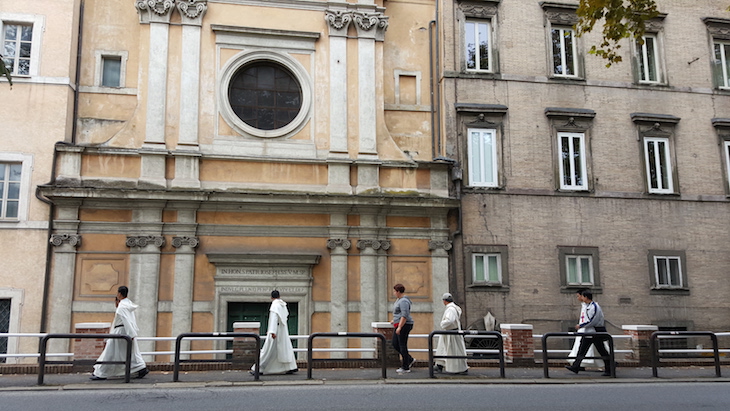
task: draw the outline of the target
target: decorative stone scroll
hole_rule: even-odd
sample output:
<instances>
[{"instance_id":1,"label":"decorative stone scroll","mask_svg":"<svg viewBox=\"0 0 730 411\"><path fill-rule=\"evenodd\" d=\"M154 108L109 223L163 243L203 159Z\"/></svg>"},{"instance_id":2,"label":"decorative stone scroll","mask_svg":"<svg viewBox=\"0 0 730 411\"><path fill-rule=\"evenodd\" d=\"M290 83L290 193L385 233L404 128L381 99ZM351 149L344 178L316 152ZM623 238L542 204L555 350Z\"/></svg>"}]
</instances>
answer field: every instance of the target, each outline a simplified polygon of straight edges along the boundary
<instances>
[{"instance_id":1,"label":"decorative stone scroll","mask_svg":"<svg viewBox=\"0 0 730 411\"><path fill-rule=\"evenodd\" d=\"M346 250L350 249L351 245L351 241L346 239L328 239L327 241L327 245L328 249L334 249L338 247L341 247Z\"/></svg>"},{"instance_id":2,"label":"decorative stone scroll","mask_svg":"<svg viewBox=\"0 0 730 411\"><path fill-rule=\"evenodd\" d=\"M470 3L467 2L460 4L460 8L464 15L469 17L486 19L494 16L497 12L498 3Z\"/></svg>"},{"instance_id":3,"label":"decorative stone scroll","mask_svg":"<svg viewBox=\"0 0 730 411\"><path fill-rule=\"evenodd\" d=\"M181 15L184 23L202 25L202 19L207 10L207 0L177 0L176 6Z\"/></svg>"},{"instance_id":4,"label":"decorative stone scroll","mask_svg":"<svg viewBox=\"0 0 730 411\"><path fill-rule=\"evenodd\" d=\"M180 236L182 237L173 237L171 244L174 248L179 248L184 245L191 246L189 247L196 248L199 244L199 237Z\"/></svg>"},{"instance_id":5,"label":"decorative stone scroll","mask_svg":"<svg viewBox=\"0 0 730 411\"><path fill-rule=\"evenodd\" d=\"M166 242L165 237L161 236L128 236L126 242L126 247L145 247L150 244L160 248L164 246Z\"/></svg>"},{"instance_id":6,"label":"decorative stone scroll","mask_svg":"<svg viewBox=\"0 0 730 411\"><path fill-rule=\"evenodd\" d=\"M448 251L452 249L452 242L448 240L430 240L428 244L429 248L429 250L433 250L442 249L446 251Z\"/></svg>"},{"instance_id":7,"label":"decorative stone scroll","mask_svg":"<svg viewBox=\"0 0 730 411\"><path fill-rule=\"evenodd\" d=\"M325 10L325 18L330 28L330 35L336 35L345 36L349 26L353 21L356 25L358 36L363 37L375 38L378 40L382 40L389 24L389 17L380 12L368 12L341 10L328 10Z\"/></svg>"},{"instance_id":8,"label":"decorative stone scroll","mask_svg":"<svg viewBox=\"0 0 730 411\"><path fill-rule=\"evenodd\" d=\"M367 248L371 248L375 250L380 250L387 251L391 246L390 240L371 240L358 240L357 244L357 248L361 250Z\"/></svg>"},{"instance_id":9,"label":"decorative stone scroll","mask_svg":"<svg viewBox=\"0 0 730 411\"><path fill-rule=\"evenodd\" d=\"M135 6L139 14L141 23L147 23L151 21L158 22L169 23L171 15L175 5L175 0L135 0Z\"/></svg>"},{"instance_id":10,"label":"decorative stone scroll","mask_svg":"<svg viewBox=\"0 0 730 411\"><path fill-rule=\"evenodd\" d=\"M337 34L344 36L346 36L347 32L349 26L352 21L352 13L346 11L338 10L325 10L325 19L327 22L330 29L330 35Z\"/></svg>"},{"instance_id":11,"label":"decorative stone scroll","mask_svg":"<svg viewBox=\"0 0 730 411\"><path fill-rule=\"evenodd\" d=\"M50 238L50 243L54 246L58 247L65 243L66 243L74 247L80 246L81 242L81 236L73 234L53 234Z\"/></svg>"}]
</instances>

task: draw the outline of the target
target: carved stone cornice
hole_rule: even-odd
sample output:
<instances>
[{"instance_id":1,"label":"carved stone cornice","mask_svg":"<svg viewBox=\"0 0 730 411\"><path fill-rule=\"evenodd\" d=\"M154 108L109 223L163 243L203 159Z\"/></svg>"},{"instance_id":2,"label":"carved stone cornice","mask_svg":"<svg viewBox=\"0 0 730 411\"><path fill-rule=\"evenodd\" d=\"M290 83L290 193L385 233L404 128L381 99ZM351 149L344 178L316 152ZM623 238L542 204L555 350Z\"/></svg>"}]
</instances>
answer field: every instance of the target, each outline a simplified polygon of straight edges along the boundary
<instances>
[{"instance_id":1,"label":"carved stone cornice","mask_svg":"<svg viewBox=\"0 0 730 411\"><path fill-rule=\"evenodd\" d=\"M325 20L327 21L329 29L329 36L346 36L349 26L352 21L352 13L347 11L339 10L331 10L327 9L329 10L325 10Z\"/></svg>"},{"instance_id":2,"label":"carved stone cornice","mask_svg":"<svg viewBox=\"0 0 730 411\"><path fill-rule=\"evenodd\" d=\"M66 243L74 247L80 246L82 239L80 235L70 234L52 234L49 241L52 245L57 247L62 245Z\"/></svg>"},{"instance_id":3,"label":"carved stone cornice","mask_svg":"<svg viewBox=\"0 0 730 411\"><path fill-rule=\"evenodd\" d=\"M477 3L470 3L466 2L459 5L463 14L467 17L488 19L496 15L498 5L494 3L487 3L483 4Z\"/></svg>"},{"instance_id":4,"label":"carved stone cornice","mask_svg":"<svg viewBox=\"0 0 730 411\"><path fill-rule=\"evenodd\" d=\"M714 18L706 17L701 20L706 24L708 32L712 37L714 39L730 40L730 20L726 19Z\"/></svg>"},{"instance_id":5,"label":"carved stone cornice","mask_svg":"<svg viewBox=\"0 0 730 411\"><path fill-rule=\"evenodd\" d=\"M452 242L448 240L431 240L428 242L429 250L433 250L442 249L446 251L448 251L452 249Z\"/></svg>"},{"instance_id":6,"label":"carved stone cornice","mask_svg":"<svg viewBox=\"0 0 730 411\"><path fill-rule=\"evenodd\" d=\"M388 24L388 17L380 12L356 12L352 12L352 18L355 24L359 37L370 38L374 38L377 40L383 40L385 31L387 30Z\"/></svg>"},{"instance_id":7,"label":"carved stone cornice","mask_svg":"<svg viewBox=\"0 0 730 411\"><path fill-rule=\"evenodd\" d=\"M140 19L140 23L147 23L152 22L167 23L169 24L172 13L175 7L175 0L135 0L135 6L139 14Z\"/></svg>"},{"instance_id":8,"label":"carved stone cornice","mask_svg":"<svg viewBox=\"0 0 730 411\"><path fill-rule=\"evenodd\" d=\"M201 26L203 17L207 10L207 0L177 0L176 6L181 15L183 25L184 24Z\"/></svg>"},{"instance_id":9,"label":"carved stone cornice","mask_svg":"<svg viewBox=\"0 0 730 411\"><path fill-rule=\"evenodd\" d=\"M367 239L369 240L358 240L357 244L357 248L361 250L367 248L371 248L374 250L380 250L387 251L391 246L390 240L374 240Z\"/></svg>"},{"instance_id":10,"label":"carved stone cornice","mask_svg":"<svg viewBox=\"0 0 730 411\"><path fill-rule=\"evenodd\" d=\"M196 248L199 244L199 237L181 236L178 237L173 237L171 243L173 247L178 248L184 245L191 246L189 247Z\"/></svg>"},{"instance_id":11,"label":"carved stone cornice","mask_svg":"<svg viewBox=\"0 0 730 411\"><path fill-rule=\"evenodd\" d=\"M164 246L166 242L164 236L128 236L126 242L126 247L145 247L150 244L160 248Z\"/></svg>"},{"instance_id":12,"label":"carved stone cornice","mask_svg":"<svg viewBox=\"0 0 730 411\"><path fill-rule=\"evenodd\" d=\"M351 247L351 241L347 239L328 239L327 241L327 245L328 249L334 249L338 247L340 247L346 250L350 249Z\"/></svg>"}]
</instances>

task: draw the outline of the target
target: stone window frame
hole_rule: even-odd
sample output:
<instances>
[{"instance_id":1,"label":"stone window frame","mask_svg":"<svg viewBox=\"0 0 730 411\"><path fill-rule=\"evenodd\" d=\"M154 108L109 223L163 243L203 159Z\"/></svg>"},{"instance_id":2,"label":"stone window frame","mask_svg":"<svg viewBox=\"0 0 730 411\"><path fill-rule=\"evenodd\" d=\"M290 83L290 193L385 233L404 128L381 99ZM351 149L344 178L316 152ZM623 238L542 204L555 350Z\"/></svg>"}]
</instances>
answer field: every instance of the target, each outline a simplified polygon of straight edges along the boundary
<instances>
[{"instance_id":1,"label":"stone window frame","mask_svg":"<svg viewBox=\"0 0 730 411\"><path fill-rule=\"evenodd\" d=\"M466 179L461 181L464 187L473 190L491 190L504 188L503 157L503 143L504 129L503 122L508 108L502 105L490 104L466 103L457 103L455 106L459 120L459 125L458 138L461 143L459 147L468 147L461 155L460 162L466 170L467 174ZM495 184L474 186L470 184L471 179L469 175L470 164L469 149L469 129L479 129L494 130L495 135L496 163L496 169Z\"/></svg>"},{"instance_id":2,"label":"stone window frame","mask_svg":"<svg viewBox=\"0 0 730 411\"><path fill-rule=\"evenodd\" d=\"M644 181L646 193L650 195L679 195L679 184L675 143L676 143L675 130L680 118L672 115L645 113L631 113L631 119L636 125L638 133L639 151L641 155L642 173L644 177ZM647 141L658 141L660 140L666 141L668 150L667 159L671 169L669 173L671 188L653 188L650 179L650 175L647 146Z\"/></svg>"},{"instance_id":3,"label":"stone window frame","mask_svg":"<svg viewBox=\"0 0 730 411\"><path fill-rule=\"evenodd\" d=\"M24 222L28 220L29 209L31 193L31 177L33 166L33 156L29 154L19 153L0 152L0 163L11 164L9 163L21 164L21 174L19 198L18 211L18 216L15 218L4 218L0 217L0 224Z\"/></svg>"},{"instance_id":4,"label":"stone window frame","mask_svg":"<svg viewBox=\"0 0 730 411\"><path fill-rule=\"evenodd\" d=\"M555 190L559 192L581 193L589 193L594 191L594 185L591 142L593 120L596 114L594 110L588 109L562 108L558 107L548 107L544 110L550 124L550 130L554 176L555 186ZM583 134L584 150L585 176L584 175L585 184L580 187L570 187L564 186L561 177L561 170L563 166L559 141L561 133L578 133Z\"/></svg>"},{"instance_id":5,"label":"stone window frame","mask_svg":"<svg viewBox=\"0 0 730 411\"><path fill-rule=\"evenodd\" d=\"M41 49L43 45L43 34L45 31L45 17L41 15L37 15L20 13L16 13L0 12L0 40L0 44L4 44L4 26L8 24L31 25L33 29L31 41L31 49L29 74L20 74L12 73L13 80L17 80L27 78L31 78L40 75L40 67Z\"/></svg>"},{"instance_id":6,"label":"stone window frame","mask_svg":"<svg viewBox=\"0 0 730 411\"><path fill-rule=\"evenodd\" d=\"M655 39L655 61L657 72L657 81L641 80L641 61L646 43L639 45L637 40L632 41L632 53L634 80L637 85L648 86L667 86L668 78L666 71L666 66L664 47L664 26L663 22L667 14L661 12L656 18L645 21L646 28L644 38L649 36Z\"/></svg>"},{"instance_id":7,"label":"stone window frame","mask_svg":"<svg viewBox=\"0 0 730 411\"><path fill-rule=\"evenodd\" d=\"M720 149L721 162L724 166L722 171L725 184L724 185L724 189L726 196L730 197L730 118L714 118L710 121L715 129L718 136L718 145Z\"/></svg>"},{"instance_id":8,"label":"stone window frame","mask_svg":"<svg viewBox=\"0 0 730 411\"><path fill-rule=\"evenodd\" d=\"M486 0L480 1L473 0L458 2L457 12L457 19L458 41L460 53L459 64L461 73L467 73L471 75L479 75L489 77L499 73L499 61L497 19L498 7L501 0ZM466 25L467 21L474 22L485 22L489 24L489 39L490 67L488 70L476 69L468 69L466 62Z\"/></svg>"},{"instance_id":9,"label":"stone window frame","mask_svg":"<svg viewBox=\"0 0 730 411\"><path fill-rule=\"evenodd\" d=\"M670 294L689 295L690 291L687 272L686 261L686 252L683 250L648 250L647 254L648 266L648 270L651 285L650 294ZM662 286L657 283L658 272L657 274L656 258L675 258L679 259L680 278L682 282L681 286L671 287L673 286Z\"/></svg>"},{"instance_id":10,"label":"stone window frame","mask_svg":"<svg viewBox=\"0 0 730 411\"><path fill-rule=\"evenodd\" d=\"M581 81L585 81L585 56L583 50L583 42L581 37L576 36L576 31L574 27L578 20L576 12L578 5L544 1L539 3L544 11L544 18L546 49L546 67L548 78L555 80ZM556 74L553 59L552 34L553 29L568 29L572 31L575 71L573 75Z\"/></svg>"},{"instance_id":11,"label":"stone window frame","mask_svg":"<svg viewBox=\"0 0 730 411\"><path fill-rule=\"evenodd\" d=\"M509 292L509 247L506 245L466 245L464 254L465 258L465 272L467 276L466 280L467 284L467 289L477 290ZM475 282L473 259L475 255L484 255L499 255L500 278L500 282Z\"/></svg>"},{"instance_id":12,"label":"stone window frame","mask_svg":"<svg viewBox=\"0 0 730 411\"><path fill-rule=\"evenodd\" d=\"M95 64L94 85L101 89L121 89L126 88L126 72L128 57L128 52L119 50L111 51L113 50L95 50ZM119 58L120 61L119 86L115 87L103 86L103 69L105 59L111 57Z\"/></svg>"},{"instance_id":13,"label":"stone window frame","mask_svg":"<svg viewBox=\"0 0 730 411\"><path fill-rule=\"evenodd\" d=\"M581 289L588 288L595 294L602 294L602 287L600 271L600 267L599 248L587 246L557 246L558 254L559 270L561 289L561 293L574 293ZM568 282L567 263L567 258L571 256L585 256L590 257L593 279L593 284L571 284Z\"/></svg>"},{"instance_id":14,"label":"stone window frame","mask_svg":"<svg viewBox=\"0 0 730 411\"><path fill-rule=\"evenodd\" d=\"M314 54L316 40L320 37L320 33L264 29L247 27L211 25L216 37L217 52L220 56L221 47L240 50L236 55L227 60L219 70L217 89L219 114L230 127L242 136L261 139L288 138L300 131L313 118L314 96L314 73L309 70L292 55L301 53ZM234 112L228 100L228 87L237 71L242 67L255 62L267 62L281 66L291 73L302 89L302 104L298 115L286 126L272 130L257 129L243 122Z\"/></svg>"},{"instance_id":15,"label":"stone window frame","mask_svg":"<svg viewBox=\"0 0 730 411\"><path fill-rule=\"evenodd\" d=\"M730 19L717 18L713 17L705 17L701 19L705 24L707 29L710 52L711 65L713 84L713 88L720 91L730 92L730 68L724 69L721 61L719 62L714 58L715 52L715 44L722 44L726 47L730 47Z\"/></svg>"}]
</instances>

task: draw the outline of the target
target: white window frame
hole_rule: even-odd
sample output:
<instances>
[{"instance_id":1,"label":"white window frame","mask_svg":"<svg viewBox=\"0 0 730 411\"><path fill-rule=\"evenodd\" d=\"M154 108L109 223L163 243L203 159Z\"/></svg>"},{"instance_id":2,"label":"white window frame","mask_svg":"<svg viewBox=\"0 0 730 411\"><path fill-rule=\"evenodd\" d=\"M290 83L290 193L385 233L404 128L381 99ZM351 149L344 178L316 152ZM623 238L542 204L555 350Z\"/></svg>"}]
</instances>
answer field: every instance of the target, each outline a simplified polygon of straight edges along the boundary
<instances>
[{"instance_id":1,"label":"white window frame","mask_svg":"<svg viewBox=\"0 0 730 411\"><path fill-rule=\"evenodd\" d=\"M674 193L673 170L671 159L670 143L669 138L663 137L644 137L643 141L645 162L647 185L649 193L665 194L670 193ZM651 159L654 162L656 170L656 187L653 186L652 177ZM649 146L654 144L654 158L650 159L650 153ZM662 158L666 167L664 171L659 165ZM662 177L666 174L667 186L664 186ZM664 150L659 150L659 143L663 143Z\"/></svg>"},{"instance_id":2,"label":"white window frame","mask_svg":"<svg viewBox=\"0 0 730 411\"><path fill-rule=\"evenodd\" d=\"M472 253L472 285L497 284L502 284L502 270L501 253ZM497 280L490 280L488 258L495 258L497 265ZM483 258L484 262L483 266L485 270L481 273L485 280L478 280L477 264L476 262L479 257Z\"/></svg>"},{"instance_id":3,"label":"white window frame","mask_svg":"<svg viewBox=\"0 0 730 411\"><path fill-rule=\"evenodd\" d=\"M726 166L728 190L730 190L730 140L724 140L723 145L724 151L724 155Z\"/></svg>"},{"instance_id":4,"label":"white window frame","mask_svg":"<svg viewBox=\"0 0 730 411\"><path fill-rule=\"evenodd\" d=\"M569 286L593 286L595 283L594 277L593 257L590 255L565 255L566 272L566 284ZM588 282L584 282L582 278L582 273L580 270L581 264L579 263L583 260L588 260L589 274L590 278ZM570 260L575 258L576 262L576 266L579 270L576 274L577 281L570 281Z\"/></svg>"},{"instance_id":5,"label":"white window frame","mask_svg":"<svg viewBox=\"0 0 730 411\"><path fill-rule=\"evenodd\" d=\"M680 256L657 255L653 257L654 264L655 288L667 289L684 288L682 268L682 260ZM676 266L678 270L676 278L677 277L680 284L671 284L671 267L670 260L674 260L677 262ZM667 284L660 283L659 269L660 265L664 265L667 271Z\"/></svg>"},{"instance_id":6,"label":"white window frame","mask_svg":"<svg viewBox=\"0 0 730 411\"><path fill-rule=\"evenodd\" d=\"M585 133L565 132L557 132L558 143L558 156L559 168L560 188L566 190L587 190L588 188ZM571 156L567 169L563 156L563 139L568 138L568 150L570 154L575 154L575 143L576 139L580 142L579 155L579 160L574 162L575 158ZM582 177L582 182L577 184L577 171ZM570 180L566 185L566 175Z\"/></svg>"},{"instance_id":7,"label":"white window frame","mask_svg":"<svg viewBox=\"0 0 730 411\"><path fill-rule=\"evenodd\" d=\"M569 27L557 26L552 26L549 33L551 76L572 78L579 77L579 62L577 48L577 38L573 29ZM561 60L562 73L556 73L556 66L553 58L555 53L553 41L552 42L553 32L557 30L560 34ZM573 57L572 61L573 69L573 74L566 74L567 70L566 68L568 57L566 52L564 32L570 32L572 40L572 53Z\"/></svg>"},{"instance_id":8,"label":"white window frame","mask_svg":"<svg viewBox=\"0 0 730 411\"><path fill-rule=\"evenodd\" d=\"M0 223L11 223L25 221L28 219L28 214L29 202L31 191L32 155L17 153L4 153L0 152L0 163L22 163L20 187L20 195L18 207L18 216L14 218L5 218L0 215Z\"/></svg>"},{"instance_id":9,"label":"white window frame","mask_svg":"<svg viewBox=\"0 0 730 411\"><path fill-rule=\"evenodd\" d=\"M498 173L498 158L497 133L496 129L468 128L467 133L469 186L482 187L498 187L499 178ZM479 144L473 144L472 139L472 133L479 133ZM491 150L488 149L484 139L486 135L492 140ZM491 181L487 181L487 173L491 173L492 177ZM484 161L488 159L491 163L491 165Z\"/></svg>"},{"instance_id":10,"label":"white window frame","mask_svg":"<svg viewBox=\"0 0 730 411\"><path fill-rule=\"evenodd\" d=\"M470 72L494 72L493 65L493 37L492 24L490 20L467 18L464 24L464 62L466 70ZM487 60L488 68L480 67L481 57L480 59L479 36L480 31L479 28L484 24L487 35ZM473 41L475 45L475 68L469 68L469 55L467 45L469 41ZM472 39L467 38L468 29L467 28L468 25L474 25L474 38Z\"/></svg>"},{"instance_id":11,"label":"white window frame","mask_svg":"<svg viewBox=\"0 0 730 411\"><path fill-rule=\"evenodd\" d=\"M111 89L126 88L126 69L128 57L128 51L95 50L95 69L94 84L98 87L106 89ZM118 87L108 87L103 85L103 66L105 57L118 57L120 60L120 83Z\"/></svg>"},{"instance_id":12,"label":"white window frame","mask_svg":"<svg viewBox=\"0 0 730 411\"><path fill-rule=\"evenodd\" d=\"M722 78L722 83L717 86L721 89L730 89L730 70L727 65L730 64L727 60L725 51L730 47L730 42L726 41L714 40L713 43L713 57L715 54L715 48L719 46L721 48L720 59Z\"/></svg>"},{"instance_id":13,"label":"white window frame","mask_svg":"<svg viewBox=\"0 0 730 411\"><path fill-rule=\"evenodd\" d=\"M642 36L643 44L639 45L637 40L636 48L637 46L638 59L639 83L646 84L658 84L662 83L663 74L660 56L660 45L658 35L653 33ZM649 62L652 59L655 69L655 79L650 79ZM650 56L648 44L648 39L650 39L653 44L653 55Z\"/></svg>"},{"instance_id":14,"label":"white window frame","mask_svg":"<svg viewBox=\"0 0 730 411\"><path fill-rule=\"evenodd\" d=\"M25 14L0 12L0 45L4 44L4 32L6 24L32 25L33 29L31 40L31 50L29 74L23 75L12 73L14 79L31 77L39 75L39 71L43 32L45 31L45 16Z\"/></svg>"}]
</instances>

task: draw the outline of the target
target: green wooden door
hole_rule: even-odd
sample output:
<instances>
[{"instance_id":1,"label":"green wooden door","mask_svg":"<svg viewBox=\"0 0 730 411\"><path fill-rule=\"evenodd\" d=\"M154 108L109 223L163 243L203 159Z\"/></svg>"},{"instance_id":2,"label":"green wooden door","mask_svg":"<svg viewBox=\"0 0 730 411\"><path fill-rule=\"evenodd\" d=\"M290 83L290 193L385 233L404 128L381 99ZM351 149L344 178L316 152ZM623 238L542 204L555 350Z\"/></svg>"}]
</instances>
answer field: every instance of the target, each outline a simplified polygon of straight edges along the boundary
<instances>
[{"instance_id":1,"label":"green wooden door","mask_svg":"<svg viewBox=\"0 0 730 411\"><path fill-rule=\"evenodd\" d=\"M232 333L234 322L260 322L260 335L265 335L267 330L268 325L269 311L270 303L228 302L228 309L227 331ZM298 307L297 303L287 303L287 307L289 311L288 324L288 330L290 335L298 335ZM292 343L295 348L298 346L297 340L292 340ZM232 342L227 342L228 349L232 348Z\"/></svg>"}]
</instances>

